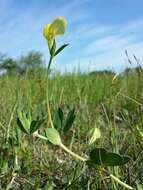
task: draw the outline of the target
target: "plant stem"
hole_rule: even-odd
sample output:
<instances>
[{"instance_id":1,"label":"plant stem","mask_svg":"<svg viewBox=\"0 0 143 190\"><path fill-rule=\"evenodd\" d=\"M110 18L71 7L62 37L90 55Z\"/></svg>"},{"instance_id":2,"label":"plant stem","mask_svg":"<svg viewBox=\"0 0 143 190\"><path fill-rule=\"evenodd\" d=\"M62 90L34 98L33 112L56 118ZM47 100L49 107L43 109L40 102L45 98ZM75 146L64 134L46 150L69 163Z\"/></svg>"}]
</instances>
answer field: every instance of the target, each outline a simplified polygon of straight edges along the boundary
<instances>
[{"instance_id":1,"label":"plant stem","mask_svg":"<svg viewBox=\"0 0 143 190\"><path fill-rule=\"evenodd\" d=\"M50 56L50 57L47 70L47 78L49 75L50 68L53 58L53 56Z\"/></svg>"},{"instance_id":2,"label":"plant stem","mask_svg":"<svg viewBox=\"0 0 143 190\"><path fill-rule=\"evenodd\" d=\"M49 100L49 74L50 68L53 58L54 57L50 56L50 60L49 61L47 70L47 74L46 78L47 80L45 81L47 81L46 85L47 83L46 91L46 95L47 105L47 109L50 123L51 127L54 128L54 127L51 114Z\"/></svg>"},{"instance_id":3,"label":"plant stem","mask_svg":"<svg viewBox=\"0 0 143 190\"><path fill-rule=\"evenodd\" d=\"M82 157L77 154L73 152L64 145L63 145L61 142L60 147L70 154L71 155L77 159L83 161L83 162L87 161L87 159Z\"/></svg>"},{"instance_id":4,"label":"plant stem","mask_svg":"<svg viewBox=\"0 0 143 190\"><path fill-rule=\"evenodd\" d=\"M133 188L120 180L120 179L111 174L110 173L110 178L114 180L119 184L126 188L126 189L133 190Z\"/></svg>"},{"instance_id":5,"label":"plant stem","mask_svg":"<svg viewBox=\"0 0 143 190\"><path fill-rule=\"evenodd\" d=\"M37 133L33 133L34 136L47 141L48 139L45 137Z\"/></svg>"},{"instance_id":6,"label":"plant stem","mask_svg":"<svg viewBox=\"0 0 143 190\"><path fill-rule=\"evenodd\" d=\"M77 159L83 161L83 162L87 161L87 159L82 157L77 154L73 152L64 145L63 145L61 142L60 147L70 154ZM34 136L47 141L48 139L45 137L37 133L32 134L34 135Z\"/></svg>"},{"instance_id":7,"label":"plant stem","mask_svg":"<svg viewBox=\"0 0 143 190\"><path fill-rule=\"evenodd\" d=\"M123 182L118 178L112 174L110 174L107 170L103 169L102 170L108 175L109 175L110 178L114 180L119 184L127 189L132 190L133 190L133 187L132 187L127 184Z\"/></svg>"}]
</instances>

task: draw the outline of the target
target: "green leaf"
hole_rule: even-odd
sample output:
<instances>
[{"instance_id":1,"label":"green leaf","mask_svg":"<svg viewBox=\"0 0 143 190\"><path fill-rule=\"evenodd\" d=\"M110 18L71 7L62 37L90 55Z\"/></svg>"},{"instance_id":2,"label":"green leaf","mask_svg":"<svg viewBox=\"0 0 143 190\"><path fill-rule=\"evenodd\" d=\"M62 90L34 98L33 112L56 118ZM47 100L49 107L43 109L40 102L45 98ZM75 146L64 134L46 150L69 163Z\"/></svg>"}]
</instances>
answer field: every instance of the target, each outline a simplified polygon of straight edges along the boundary
<instances>
[{"instance_id":1,"label":"green leaf","mask_svg":"<svg viewBox=\"0 0 143 190\"><path fill-rule=\"evenodd\" d=\"M27 112L21 111L20 112L19 110L18 115L17 123L19 127L24 133L29 134L30 134L30 130L31 120L31 115L26 113Z\"/></svg>"},{"instance_id":2,"label":"green leaf","mask_svg":"<svg viewBox=\"0 0 143 190\"><path fill-rule=\"evenodd\" d=\"M29 134L29 131L24 127L19 118L17 118L17 124L21 130L22 131L27 134Z\"/></svg>"},{"instance_id":3,"label":"green leaf","mask_svg":"<svg viewBox=\"0 0 143 190\"><path fill-rule=\"evenodd\" d=\"M64 51L62 50L70 44L66 44L62 45L55 53L54 56L58 55L61 51Z\"/></svg>"},{"instance_id":4,"label":"green leaf","mask_svg":"<svg viewBox=\"0 0 143 190\"><path fill-rule=\"evenodd\" d=\"M31 122L30 129L30 134L32 134L40 128L42 123L43 123L43 120L36 120L38 121L34 120Z\"/></svg>"},{"instance_id":5,"label":"green leaf","mask_svg":"<svg viewBox=\"0 0 143 190\"><path fill-rule=\"evenodd\" d=\"M94 164L101 165L103 165L103 160L105 160L107 151L103 148L96 148L91 151L89 157L90 155L90 160L89 161Z\"/></svg>"},{"instance_id":6,"label":"green leaf","mask_svg":"<svg viewBox=\"0 0 143 190\"><path fill-rule=\"evenodd\" d=\"M60 145L61 144L61 140L60 136L58 132L55 128L47 128L45 131L47 139L53 144L56 145Z\"/></svg>"},{"instance_id":7,"label":"green leaf","mask_svg":"<svg viewBox=\"0 0 143 190\"><path fill-rule=\"evenodd\" d=\"M90 153L90 160L89 158L88 163L95 164L95 165L110 166L116 166L123 165L129 161L131 159L127 156L122 156L118 154L114 153L108 152L103 148L97 148L93 149Z\"/></svg>"},{"instance_id":8,"label":"green leaf","mask_svg":"<svg viewBox=\"0 0 143 190\"><path fill-rule=\"evenodd\" d=\"M64 117L62 109L59 107L55 115L54 121L54 125L55 129L56 129L60 132L61 132L63 124L63 119Z\"/></svg>"},{"instance_id":9,"label":"green leaf","mask_svg":"<svg viewBox=\"0 0 143 190\"><path fill-rule=\"evenodd\" d=\"M118 154L114 153L108 153L107 152L106 157L104 164L108 166L117 166L126 164L130 159L130 158L126 156L122 156Z\"/></svg>"},{"instance_id":10,"label":"green leaf","mask_svg":"<svg viewBox=\"0 0 143 190\"><path fill-rule=\"evenodd\" d=\"M76 116L75 113L75 109L71 109L73 110L69 111L67 118L65 122L64 129L63 127L63 132L66 132L71 128Z\"/></svg>"}]
</instances>

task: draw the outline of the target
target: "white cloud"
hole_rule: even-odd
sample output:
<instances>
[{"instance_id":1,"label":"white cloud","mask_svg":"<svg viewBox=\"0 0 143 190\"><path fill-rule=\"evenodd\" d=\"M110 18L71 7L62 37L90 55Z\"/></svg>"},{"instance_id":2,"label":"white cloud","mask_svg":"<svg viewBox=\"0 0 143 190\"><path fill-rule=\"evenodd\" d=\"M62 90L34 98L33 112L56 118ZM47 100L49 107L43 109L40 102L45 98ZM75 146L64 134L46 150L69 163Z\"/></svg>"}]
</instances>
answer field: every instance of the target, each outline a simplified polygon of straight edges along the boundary
<instances>
[{"instance_id":1,"label":"white cloud","mask_svg":"<svg viewBox=\"0 0 143 190\"><path fill-rule=\"evenodd\" d=\"M129 35L131 36L124 37L116 35L112 35L110 36L105 36L107 37L100 38L90 43L83 51L84 55L90 55L94 53L95 54L103 53L103 55L105 51L106 52L121 48L125 49L126 47L127 46L132 43L136 40L135 36Z\"/></svg>"}]
</instances>

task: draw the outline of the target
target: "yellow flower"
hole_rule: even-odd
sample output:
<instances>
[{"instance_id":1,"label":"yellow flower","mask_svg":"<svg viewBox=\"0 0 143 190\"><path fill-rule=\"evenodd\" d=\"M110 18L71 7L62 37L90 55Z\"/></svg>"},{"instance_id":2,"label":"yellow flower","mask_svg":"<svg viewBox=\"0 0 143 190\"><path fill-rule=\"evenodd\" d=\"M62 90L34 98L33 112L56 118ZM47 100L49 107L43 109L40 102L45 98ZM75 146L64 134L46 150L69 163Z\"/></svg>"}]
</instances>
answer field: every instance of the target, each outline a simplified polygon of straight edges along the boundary
<instances>
[{"instance_id":1,"label":"yellow flower","mask_svg":"<svg viewBox=\"0 0 143 190\"><path fill-rule=\"evenodd\" d=\"M56 20L55 18L51 24L47 24L44 28L43 33L44 37L47 39L49 47L51 48L54 40L55 38L55 36L59 35L63 35L65 32L67 26L67 22L66 19L60 16L56 18Z\"/></svg>"}]
</instances>

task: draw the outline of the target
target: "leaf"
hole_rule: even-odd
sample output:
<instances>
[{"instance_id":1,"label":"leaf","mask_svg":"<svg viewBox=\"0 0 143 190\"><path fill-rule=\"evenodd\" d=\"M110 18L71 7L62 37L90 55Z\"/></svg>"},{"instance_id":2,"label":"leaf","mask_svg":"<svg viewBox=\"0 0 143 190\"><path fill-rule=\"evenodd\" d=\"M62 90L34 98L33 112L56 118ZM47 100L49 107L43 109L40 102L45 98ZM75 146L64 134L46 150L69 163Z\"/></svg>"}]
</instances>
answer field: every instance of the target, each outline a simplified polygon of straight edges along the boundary
<instances>
[{"instance_id":1,"label":"leaf","mask_svg":"<svg viewBox=\"0 0 143 190\"><path fill-rule=\"evenodd\" d=\"M89 157L90 155L90 161L89 159L90 162L98 165L102 165L103 164L103 160L105 159L107 151L103 148L96 148L91 151Z\"/></svg>"},{"instance_id":2,"label":"leaf","mask_svg":"<svg viewBox=\"0 0 143 190\"><path fill-rule=\"evenodd\" d=\"M75 109L71 109L73 110L69 111L67 118L65 122L64 129L63 127L63 132L66 132L71 128L76 116L75 113Z\"/></svg>"},{"instance_id":3,"label":"leaf","mask_svg":"<svg viewBox=\"0 0 143 190\"><path fill-rule=\"evenodd\" d=\"M93 144L99 137L100 139L101 134L100 130L98 128L94 128L94 130L92 136L89 141L89 145Z\"/></svg>"},{"instance_id":4,"label":"leaf","mask_svg":"<svg viewBox=\"0 0 143 190\"><path fill-rule=\"evenodd\" d=\"M47 128L45 131L47 139L53 144L56 145L60 145L61 144L61 140L60 136L58 132L55 128Z\"/></svg>"},{"instance_id":5,"label":"leaf","mask_svg":"<svg viewBox=\"0 0 143 190\"><path fill-rule=\"evenodd\" d=\"M63 119L64 117L62 109L59 107L55 115L54 121L54 125L55 129L56 129L60 132L61 132L63 124Z\"/></svg>"},{"instance_id":6,"label":"leaf","mask_svg":"<svg viewBox=\"0 0 143 190\"><path fill-rule=\"evenodd\" d=\"M31 115L24 112L24 111L20 111L19 110L18 115L17 123L19 127L24 133L29 134L30 134L30 130L31 120Z\"/></svg>"},{"instance_id":7,"label":"leaf","mask_svg":"<svg viewBox=\"0 0 143 190\"><path fill-rule=\"evenodd\" d=\"M21 130L22 131L27 134L29 134L28 130L24 127L19 118L17 118L17 124Z\"/></svg>"},{"instance_id":8,"label":"leaf","mask_svg":"<svg viewBox=\"0 0 143 190\"><path fill-rule=\"evenodd\" d=\"M63 49L69 45L70 44L66 44L62 45L55 53L54 56L58 55Z\"/></svg>"},{"instance_id":9,"label":"leaf","mask_svg":"<svg viewBox=\"0 0 143 190\"><path fill-rule=\"evenodd\" d=\"M30 129L30 134L32 134L40 128L42 123L43 123L43 120L36 120L38 121L34 120L31 122Z\"/></svg>"},{"instance_id":10,"label":"leaf","mask_svg":"<svg viewBox=\"0 0 143 190\"><path fill-rule=\"evenodd\" d=\"M21 129L16 127L13 131L13 136L15 140L18 145L21 143L22 131L20 130Z\"/></svg>"},{"instance_id":11,"label":"leaf","mask_svg":"<svg viewBox=\"0 0 143 190\"><path fill-rule=\"evenodd\" d=\"M122 156L116 153L108 152L103 148L97 148L93 149L90 153L90 158L88 162L92 164L98 165L109 166L116 166L123 165L129 161L131 159L127 156Z\"/></svg>"},{"instance_id":12,"label":"leaf","mask_svg":"<svg viewBox=\"0 0 143 190\"><path fill-rule=\"evenodd\" d=\"M110 166L116 166L123 165L129 161L130 159L130 158L126 156L122 156L118 154L114 153L107 153L105 161L105 165Z\"/></svg>"}]
</instances>

